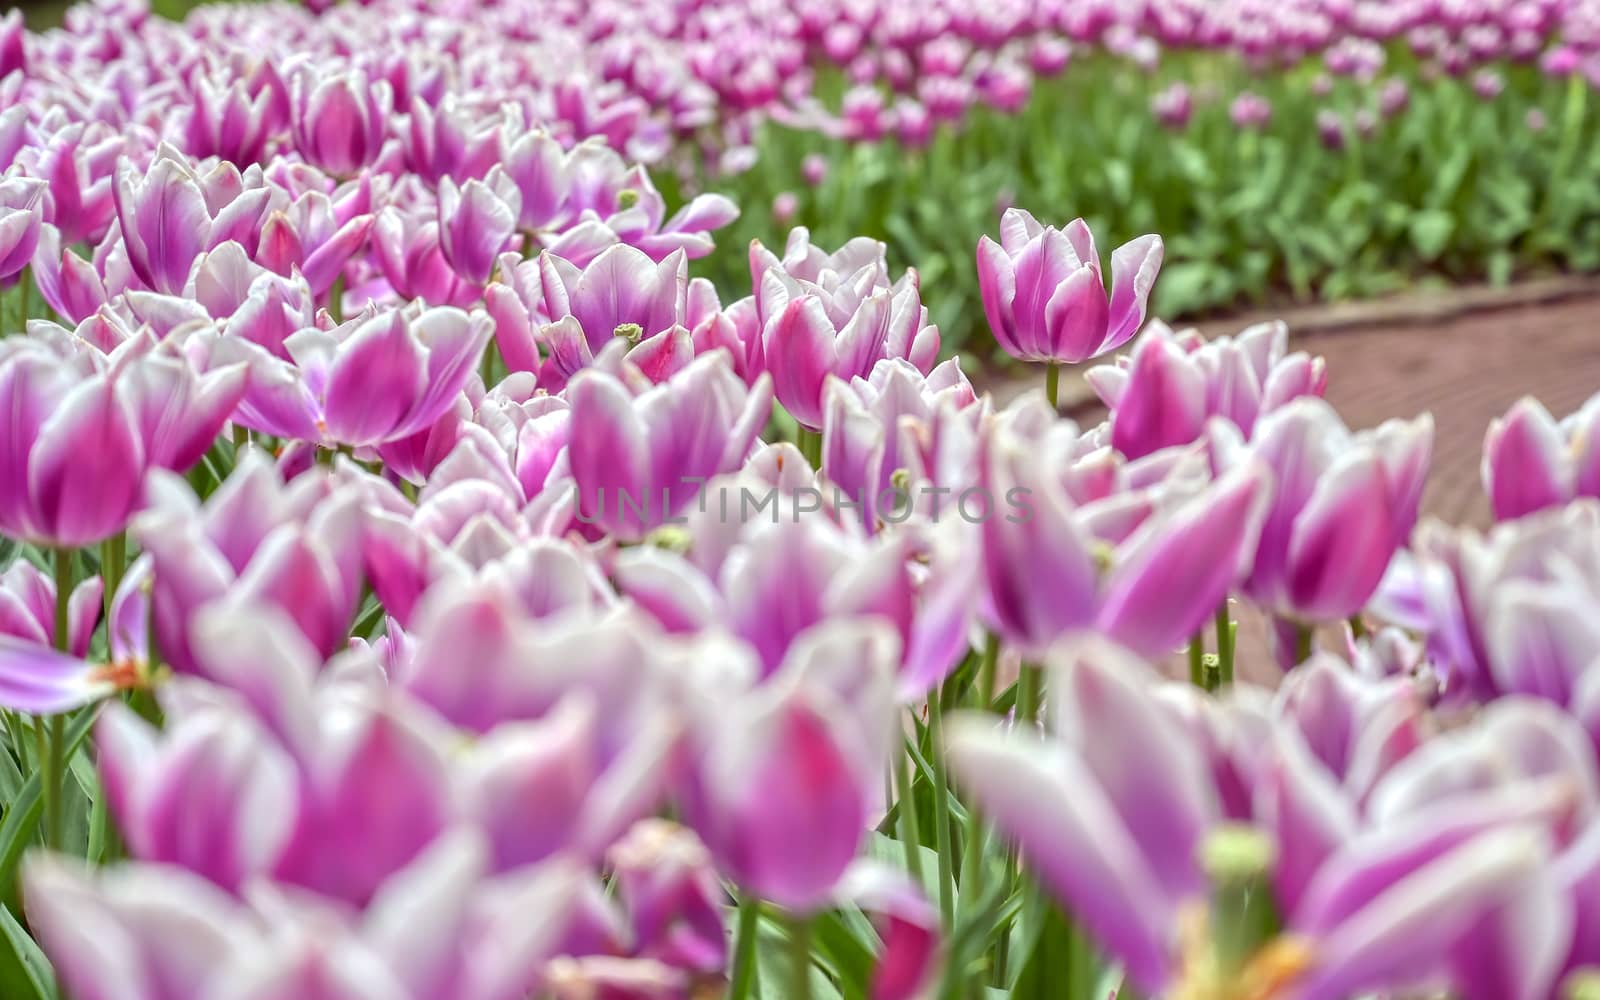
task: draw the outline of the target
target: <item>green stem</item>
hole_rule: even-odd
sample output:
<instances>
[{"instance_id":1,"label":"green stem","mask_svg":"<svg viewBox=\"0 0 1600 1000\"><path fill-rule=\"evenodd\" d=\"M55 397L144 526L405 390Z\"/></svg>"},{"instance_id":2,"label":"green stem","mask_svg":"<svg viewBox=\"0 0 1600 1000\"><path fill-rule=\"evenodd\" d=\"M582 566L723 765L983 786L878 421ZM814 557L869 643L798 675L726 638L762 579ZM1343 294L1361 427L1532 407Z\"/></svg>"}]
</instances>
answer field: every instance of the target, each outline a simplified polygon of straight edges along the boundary
<instances>
[{"instance_id":1,"label":"green stem","mask_svg":"<svg viewBox=\"0 0 1600 1000\"><path fill-rule=\"evenodd\" d=\"M1314 633L1312 628L1307 625L1296 625L1296 650L1295 661L1297 665L1308 661L1312 654Z\"/></svg>"},{"instance_id":2,"label":"green stem","mask_svg":"<svg viewBox=\"0 0 1600 1000\"><path fill-rule=\"evenodd\" d=\"M495 358L494 345L491 343L485 347L480 360L480 377L484 384L485 389L493 387L496 383L494 379L494 362Z\"/></svg>"},{"instance_id":3,"label":"green stem","mask_svg":"<svg viewBox=\"0 0 1600 1000\"><path fill-rule=\"evenodd\" d=\"M1220 681L1222 685L1232 685L1234 678L1235 634L1236 626L1231 620L1228 604L1226 599L1216 612L1215 623Z\"/></svg>"},{"instance_id":4,"label":"green stem","mask_svg":"<svg viewBox=\"0 0 1600 1000\"><path fill-rule=\"evenodd\" d=\"M103 542L102 548L101 573L103 585L104 614L108 636L111 626L111 612L116 592L120 586L126 563L126 535L122 531Z\"/></svg>"},{"instance_id":5,"label":"green stem","mask_svg":"<svg viewBox=\"0 0 1600 1000\"><path fill-rule=\"evenodd\" d=\"M935 834L938 857L939 879L938 893L941 915L946 927L954 927L953 859L949 823L949 789L944 760L942 709L940 694L936 690L928 699L929 717L929 756L934 775L935 814Z\"/></svg>"},{"instance_id":6,"label":"green stem","mask_svg":"<svg viewBox=\"0 0 1600 1000\"><path fill-rule=\"evenodd\" d=\"M907 868L919 887L925 884L925 875L922 862L919 823L913 789L913 782L908 751L902 746L897 756L895 779L897 784L897 821Z\"/></svg>"},{"instance_id":7,"label":"green stem","mask_svg":"<svg viewBox=\"0 0 1600 1000\"><path fill-rule=\"evenodd\" d=\"M250 441L249 431L235 421L232 431L232 435L235 453L235 463L237 464Z\"/></svg>"},{"instance_id":8,"label":"green stem","mask_svg":"<svg viewBox=\"0 0 1600 1000\"><path fill-rule=\"evenodd\" d=\"M330 317L336 325L343 322L343 297L346 285L345 278L342 271L335 280L329 291L329 296L327 308Z\"/></svg>"},{"instance_id":9,"label":"green stem","mask_svg":"<svg viewBox=\"0 0 1600 1000\"><path fill-rule=\"evenodd\" d=\"M1188 661L1190 680L1193 685L1204 689L1206 685L1205 673L1203 664L1204 654L1203 632L1196 632L1188 646Z\"/></svg>"},{"instance_id":10,"label":"green stem","mask_svg":"<svg viewBox=\"0 0 1600 1000\"><path fill-rule=\"evenodd\" d=\"M758 899L741 893L738 904L734 959L728 1000L747 1000L752 994L757 972L757 943L760 905Z\"/></svg>"},{"instance_id":11,"label":"green stem","mask_svg":"<svg viewBox=\"0 0 1600 1000\"><path fill-rule=\"evenodd\" d=\"M994 699L998 658L1000 647L1000 638L995 632L989 632L986 637L975 690L978 700L978 709L988 711L991 707Z\"/></svg>"},{"instance_id":12,"label":"green stem","mask_svg":"<svg viewBox=\"0 0 1600 1000\"><path fill-rule=\"evenodd\" d=\"M1359 614L1350 616L1348 620L1354 638L1359 640L1365 637L1369 632Z\"/></svg>"},{"instance_id":13,"label":"green stem","mask_svg":"<svg viewBox=\"0 0 1600 1000\"><path fill-rule=\"evenodd\" d=\"M44 754L43 791L48 846L58 850L62 843L62 802L64 767L64 717L58 714L50 717L48 745ZM54 580L56 589L55 646L61 652L68 652L70 623L69 610L73 579L73 550L57 549L54 553ZM43 724L43 720L36 720L36 733Z\"/></svg>"},{"instance_id":14,"label":"green stem","mask_svg":"<svg viewBox=\"0 0 1600 1000\"><path fill-rule=\"evenodd\" d=\"M1042 672L1038 666L1024 664L1021 669L1018 685L1017 702L1017 713L1020 720L1026 723L1033 723L1038 719L1042 690Z\"/></svg>"},{"instance_id":15,"label":"green stem","mask_svg":"<svg viewBox=\"0 0 1600 1000\"><path fill-rule=\"evenodd\" d=\"M810 971L811 965L811 950L810 945L811 933L810 918L792 913L787 920L789 933L791 989L788 994L789 1000L811 1000L812 996Z\"/></svg>"},{"instance_id":16,"label":"green stem","mask_svg":"<svg viewBox=\"0 0 1600 1000\"><path fill-rule=\"evenodd\" d=\"M56 549L53 555L54 581L56 590L55 617L53 640L56 650L67 653L70 643L69 631L70 627L70 598L73 585L73 551L68 549Z\"/></svg>"},{"instance_id":17,"label":"green stem","mask_svg":"<svg viewBox=\"0 0 1600 1000\"><path fill-rule=\"evenodd\" d=\"M803 456L814 470L820 469L822 453L822 440L820 432L812 431L804 427L799 427L797 445Z\"/></svg>"},{"instance_id":18,"label":"green stem","mask_svg":"<svg viewBox=\"0 0 1600 1000\"><path fill-rule=\"evenodd\" d=\"M1060 364L1056 362L1048 362L1046 369L1046 380L1045 384L1046 396L1052 410L1058 410L1059 383L1060 377Z\"/></svg>"},{"instance_id":19,"label":"green stem","mask_svg":"<svg viewBox=\"0 0 1600 1000\"><path fill-rule=\"evenodd\" d=\"M32 282L31 265L27 265L19 276L19 295L21 318L18 331L26 333L26 323L31 317L30 289Z\"/></svg>"}]
</instances>

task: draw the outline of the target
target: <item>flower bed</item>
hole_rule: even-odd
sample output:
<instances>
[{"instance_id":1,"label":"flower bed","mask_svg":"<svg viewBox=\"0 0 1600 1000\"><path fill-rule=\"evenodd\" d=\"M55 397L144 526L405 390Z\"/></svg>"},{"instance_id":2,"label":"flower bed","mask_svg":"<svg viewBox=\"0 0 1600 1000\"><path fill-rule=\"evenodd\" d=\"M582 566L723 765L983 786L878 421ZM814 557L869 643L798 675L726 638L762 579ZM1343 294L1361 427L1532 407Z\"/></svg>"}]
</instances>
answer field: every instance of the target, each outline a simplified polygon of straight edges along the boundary
<instances>
[{"instance_id":1,"label":"flower bed","mask_svg":"<svg viewBox=\"0 0 1600 1000\"><path fill-rule=\"evenodd\" d=\"M868 236L829 241L801 227L742 246L740 276L708 281L739 209L721 193L666 198L653 179L744 156L738 128L775 118L760 46L736 28L760 13L848 64L841 12L549 3L542 21L521 6L215 7L172 26L127 3L75 9L60 32L0 39L0 281L0 718L0 997L152 1000L943 997L1399 998L1442 989L1463 997L1592 997L1600 972L1600 432L1600 396L1570 416L1523 401L1488 428L1481 467L1498 526L1485 533L1417 518L1434 442L1428 414L1353 432L1323 397L1329 373L1273 322L1209 340L1151 318L1161 273L1198 266L1181 241L1015 208L988 214L956 259L906 240L921 276ZM947 358L936 312L952 303L980 321L996 350L1045 370L1046 389L999 408ZM1109 418L1085 429L1059 416L1055 394L1065 364L1084 364ZM1525 3L1481 15L1528 18L1538 44L1583 22L1579 6ZM1271 621L1270 649L1238 648L1235 616L1246 604ZM966 25L999 51L1018 41L1003 9ZM1283 668L1275 689L1235 682L1244 656ZM886 169L883 148L860 146L850 169ZM1582 83L1563 143L1583 143ZM1152 669L1186 650L1186 680ZM1001 126L981 116L949 150ZM652 63L643 37L681 40ZM1250 156L1291 155L1262 134Z\"/></svg>"}]
</instances>

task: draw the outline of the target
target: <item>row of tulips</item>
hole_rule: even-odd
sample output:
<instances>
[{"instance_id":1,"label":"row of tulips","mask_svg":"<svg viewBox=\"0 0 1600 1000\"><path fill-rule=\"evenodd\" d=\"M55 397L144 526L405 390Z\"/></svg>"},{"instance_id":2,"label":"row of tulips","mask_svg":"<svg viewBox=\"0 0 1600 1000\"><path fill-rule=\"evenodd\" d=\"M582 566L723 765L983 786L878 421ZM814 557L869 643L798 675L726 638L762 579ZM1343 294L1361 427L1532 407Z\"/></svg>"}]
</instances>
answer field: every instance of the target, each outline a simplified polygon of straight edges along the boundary
<instances>
[{"instance_id":1,"label":"row of tulips","mask_svg":"<svg viewBox=\"0 0 1600 1000\"><path fill-rule=\"evenodd\" d=\"M1097 230L1123 239L1148 230L1173 234L1171 269L1156 301L1164 316L1275 296L1340 298L1395 290L1423 273L1499 282L1530 271L1597 268L1596 132L1587 92L1600 76L1600 15L1590 0L1228 0L1077 0L986 4L941 0L910 16L894 2L480 2L200 6L181 25L150 16L141 0L99 0L70 10L63 28L30 35L14 10L0 29L0 131L0 160L53 185L43 203L84 280L108 229L113 171L122 157L146 168L164 143L193 158L217 157L244 172L287 158L313 166L333 181L277 179L296 193L314 188L337 205L295 210L296 226L273 231L277 274L299 265L319 296L358 233L346 224L387 207L420 218L472 207L490 231L578 258L617 236L638 246L648 231L698 233L730 222L724 205L665 224L666 210L711 187L731 192L749 212L706 274L728 296L743 279L742 246L793 224L808 225L830 246L864 233L893 245L895 269L915 265L929 280L929 309L951 343L988 354L966 257L1001 205L1081 204ZM435 274L423 245L388 253L384 279L404 294L432 281L484 283L494 251L456 252L443 226L436 239L454 269ZM663 192L592 158L583 139L602 139L627 160L654 166ZM371 174L374 203L327 189ZM36 203L19 187L0 197L12 211ZM0 230L0 261L27 258Z\"/></svg>"}]
</instances>

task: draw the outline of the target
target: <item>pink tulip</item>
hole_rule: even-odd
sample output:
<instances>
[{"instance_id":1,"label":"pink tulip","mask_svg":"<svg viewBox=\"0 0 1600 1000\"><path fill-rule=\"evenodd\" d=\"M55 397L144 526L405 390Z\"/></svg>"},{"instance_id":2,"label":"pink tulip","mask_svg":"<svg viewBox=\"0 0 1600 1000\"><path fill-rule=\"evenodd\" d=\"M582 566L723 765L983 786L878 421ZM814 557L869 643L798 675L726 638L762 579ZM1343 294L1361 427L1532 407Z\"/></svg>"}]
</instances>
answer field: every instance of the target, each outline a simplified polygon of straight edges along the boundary
<instances>
[{"instance_id":1,"label":"pink tulip","mask_svg":"<svg viewBox=\"0 0 1600 1000\"><path fill-rule=\"evenodd\" d=\"M795 229L781 261L758 243L752 246L751 263L759 331L750 341L748 363L752 370L771 372L776 398L804 428L821 430L825 389L830 376L846 379L865 375L883 358L904 358L924 374L931 370L938 353L939 333L921 304L916 272L910 271L890 286L880 244L856 240L830 255L811 245L805 229Z\"/></svg>"},{"instance_id":2,"label":"pink tulip","mask_svg":"<svg viewBox=\"0 0 1600 1000\"><path fill-rule=\"evenodd\" d=\"M737 711L725 713L699 735L692 795L684 807L691 824L710 848L721 870L747 891L793 911L811 913L826 906L856 854L869 822L868 803L881 784L893 735L893 697L889 681L898 649L892 634L878 625L833 623L798 644L768 683L745 695Z\"/></svg>"},{"instance_id":3,"label":"pink tulip","mask_svg":"<svg viewBox=\"0 0 1600 1000\"><path fill-rule=\"evenodd\" d=\"M1596 424L1600 419L1600 395L1558 424L1538 401L1528 396L1518 401L1505 416L1492 421L1486 435L1482 464L1483 481L1497 519L1508 520L1567 503L1578 496L1600 496L1600 452L1596 452Z\"/></svg>"},{"instance_id":4,"label":"pink tulip","mask_svg":"<svg viewBox=\"0 0 1600 1000\"><path fill-rule=\"evenodd\" d=\"M153 561L154 584L151 596L151 623L163 661L181 672L205 674L211 667L196 658L191 627L202 609L225 601L276 606L320 655L329 655L343 644L360 595L359 489L330 475L302 475L285 484L264 454L251 449L217 492L202 505L182 479L168 475L151 476L149 507L132 526L132 534Z\"/></svg>"},{"instance_id":5,"label":"pink tulip","mask_svg":"<svg viewBox=\"0 0 1600 1000\"><path fill-rule=\"evenodd\" d=\"M1408 541L1418 513L1433 437L1432 419L1426 415L1409 422L1389 421L1374 431L1351 434L1328 404L1313 396L1293 400L1261 419L1248 454L1274 471L1272 497L1251 573L1244 585L1245 592L1277 614L1307 622L1338 620L1357 613L1371 598L1397 549Z\"/></svg>"},{"instance_id":6,"label":"pink tulip","mask_svg":"<svg viewBox=\"0 0 1600 1000\"><path fill-rule=\"evenodd\" d=\"M1100 260L1091 232L1080 218L1063 230L1042 226L1028 212L1009 208L1002 217L1000 245L983 236L977 246L979 284L989 325L1002 349L1021 360L1075 364L1111 352L1137 333L1145 318L1146 301L1160 269L1164 251L1160 236L1144 236L1117 249L1112 256L1113 287L1109 299L1101 277Z\"/></svg>"},{"instance_id":7,"label":"pink tulip","mask_svg":"<svg viewBox=\"0 0 1600 1000\"><path fill-rule=\"evenodd\" d=\"M41 229L44 223L44 200L47 187L42 181L12 175L0 181L0 280L9 279L23 270L29 263L39 242Z\"/></svg>"},{"instance_id":8,"label":"pink tulip","mask_svg":"<svg viewBox=\"0 0 1600 1000\"><path fill-rule=\"evenodd\" d=\"M469 179L459 189L449 177L441 179L438 198L440 252L463 280L478 285L487 283L498 257L512 239L520 204L520 193L503 171L495 167L483 180Z\"/></svg>"},{"instance_id":9,"label":"pink tulip","mask_svg":"<svg viewBox=\"0 0 1600 1000\"><path fill-rule=\"evenodd\" d=\"M1154 322L1129 356L1119 357L1116 364L1091 368L1085 378L1110 411L1111 445L1130 458L1139 458L1170 446L1187 444L1201 438L1207 419L1218 416L1230 422L1248 439L1261 416L1299 396L1321 396L1327 383L1324 361L1301 352L1287 354L1288 332L1283 323L1257 324L1234 336L1204 341L1192 331L1177 333Z\"/></svg>"},{"instance_id":10,"label":"pink tulip","mask_svg":"<svg viewBox=\"0 0 1600 1000\"><path fill-rule=\"evenodd\" d=\"M749 387L735 375L725 354L715 353L698 358L658 387L632 386L610 374L593 369L579 375L568 389L572 434L567 450L581 518L622 538L635 539L680 514L697 494L700 482L740 467L767 419L772 395L772 378L762 375Z\"/></svg>"},{"instance_id":11,"label":"pink tulip","mask_svg":"<svg viewBox=\"0 0 1600 1000\"><path fill-rule=\"evenodd\" d=\"M184 156L165 146L141 180L131 165L125 163L119 168L113 190L118 221L130 267L147 288L171 295L182 291L195 260L204 252L232 239L249 250L257 244L271 193L266 187L244 187L236 169L224 163L205 175L197 174Z\"/></svg>"},{"instance_id":12,"label":"pink tulip","mask_svg":"<svg viewBox=\"0 0 1600 1000\"><path fill-rule=\"evenodd\" d=\"M487 317L481 313L470 315L455 308L434 308L418 312L397 310L360 316L328 331L314 327L298 331L281 342L291 361L284 361L243 338L223 336L207 344L213 360L244 361L251 371L250 384L235 418L242 425L274 436L319 444L374 445L407 437L429 428L447 412L469 379L473 378L482 352L493 332Z\"/></svg>"},{"instance_id":13,"label":"pink tulip","mask_svg":"<svg viewBox=\"0 0 1600 1000\"><path fill-rule=\"evenodd\" d=\"M291 81L292 133L295 146L308 161L336 176L349 178L377 158L383 144L387 122L391 109L391 92L386 81L369 82L367 75L359 70L336 71L319 76L316 70L303 66Z\"/></svg>"}]
</instances>

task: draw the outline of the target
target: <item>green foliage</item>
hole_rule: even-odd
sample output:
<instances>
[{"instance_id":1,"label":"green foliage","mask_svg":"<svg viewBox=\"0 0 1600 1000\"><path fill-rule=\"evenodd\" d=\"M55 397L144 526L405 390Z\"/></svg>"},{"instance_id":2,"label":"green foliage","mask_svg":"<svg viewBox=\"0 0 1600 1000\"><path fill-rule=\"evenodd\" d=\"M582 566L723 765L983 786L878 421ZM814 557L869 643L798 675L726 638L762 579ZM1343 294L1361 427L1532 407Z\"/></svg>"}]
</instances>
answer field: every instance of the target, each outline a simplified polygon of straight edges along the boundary
<instances>
[{"instance_id":1,"label":"green foliage","mask_svg":"<svg viewBox=\"0 0 1600 1000\"><path fill-rule=\"evenodd\" d=\"M1399 45L1390 48L1387 75L1368 85L1341 78L1325 98L1312 93L1317 66L1253 78L1232 60L1210 55L1170 55L1160 74L1146 76L1107 55L1079 58L1059 79L1040 82L1029 107L1015 117L984 110L940 131L925 149L904 148L893 140L861 146L773 125L758 134L759 162L746 174L705 181L738 200L745 216L718 238L719 250L702 268L730 298L749 292L746 251L750 239L781 245L789 227L772 218L771 203L779 191L797 194L800 208L792 224L810 226L815 242L830 248L859 233L886 240L894 268L918 267L925 301L945 336L946 350L989 350L972 257L980 234L997 234L1001 207L1013 203L1056 225L1082 215L1093 227L1103 254L1140 233L1159 232L1167 242L1167 261L1153 301L1156 314L1172 320L1248 303L1348 299L1397 290L1425 278L1502 283L1529 273L1600 266L1600 136L1583 79L1548 79L1532 66L1505 66L1506 91L1494 102L1476 96L1468 79L1424 80L1414 60ZM1152 95L1175 80L1189 81L1202 97L1185 132L1166 130L1148 111ZM1270 99L1273 122L1260 134L1237 129L1226 115L1229 97L1245 87ZM1408 80L1409 108L1386 120L1375 114L1376 93L1391 76ZM1316 113L1327 108L1340 114L1346 125L1344 149L1326 148L1315 125ZM815 190L802 180L801 161L813 151L827 157L830 173ZM1371 110L1375 128L1363 138L1351 124L1360 109ZM1531 130L1526 117L1537 108L1550 124ZM839 80L819 85L825 100L843 88Z\"/></svg>"}]
</instances>

